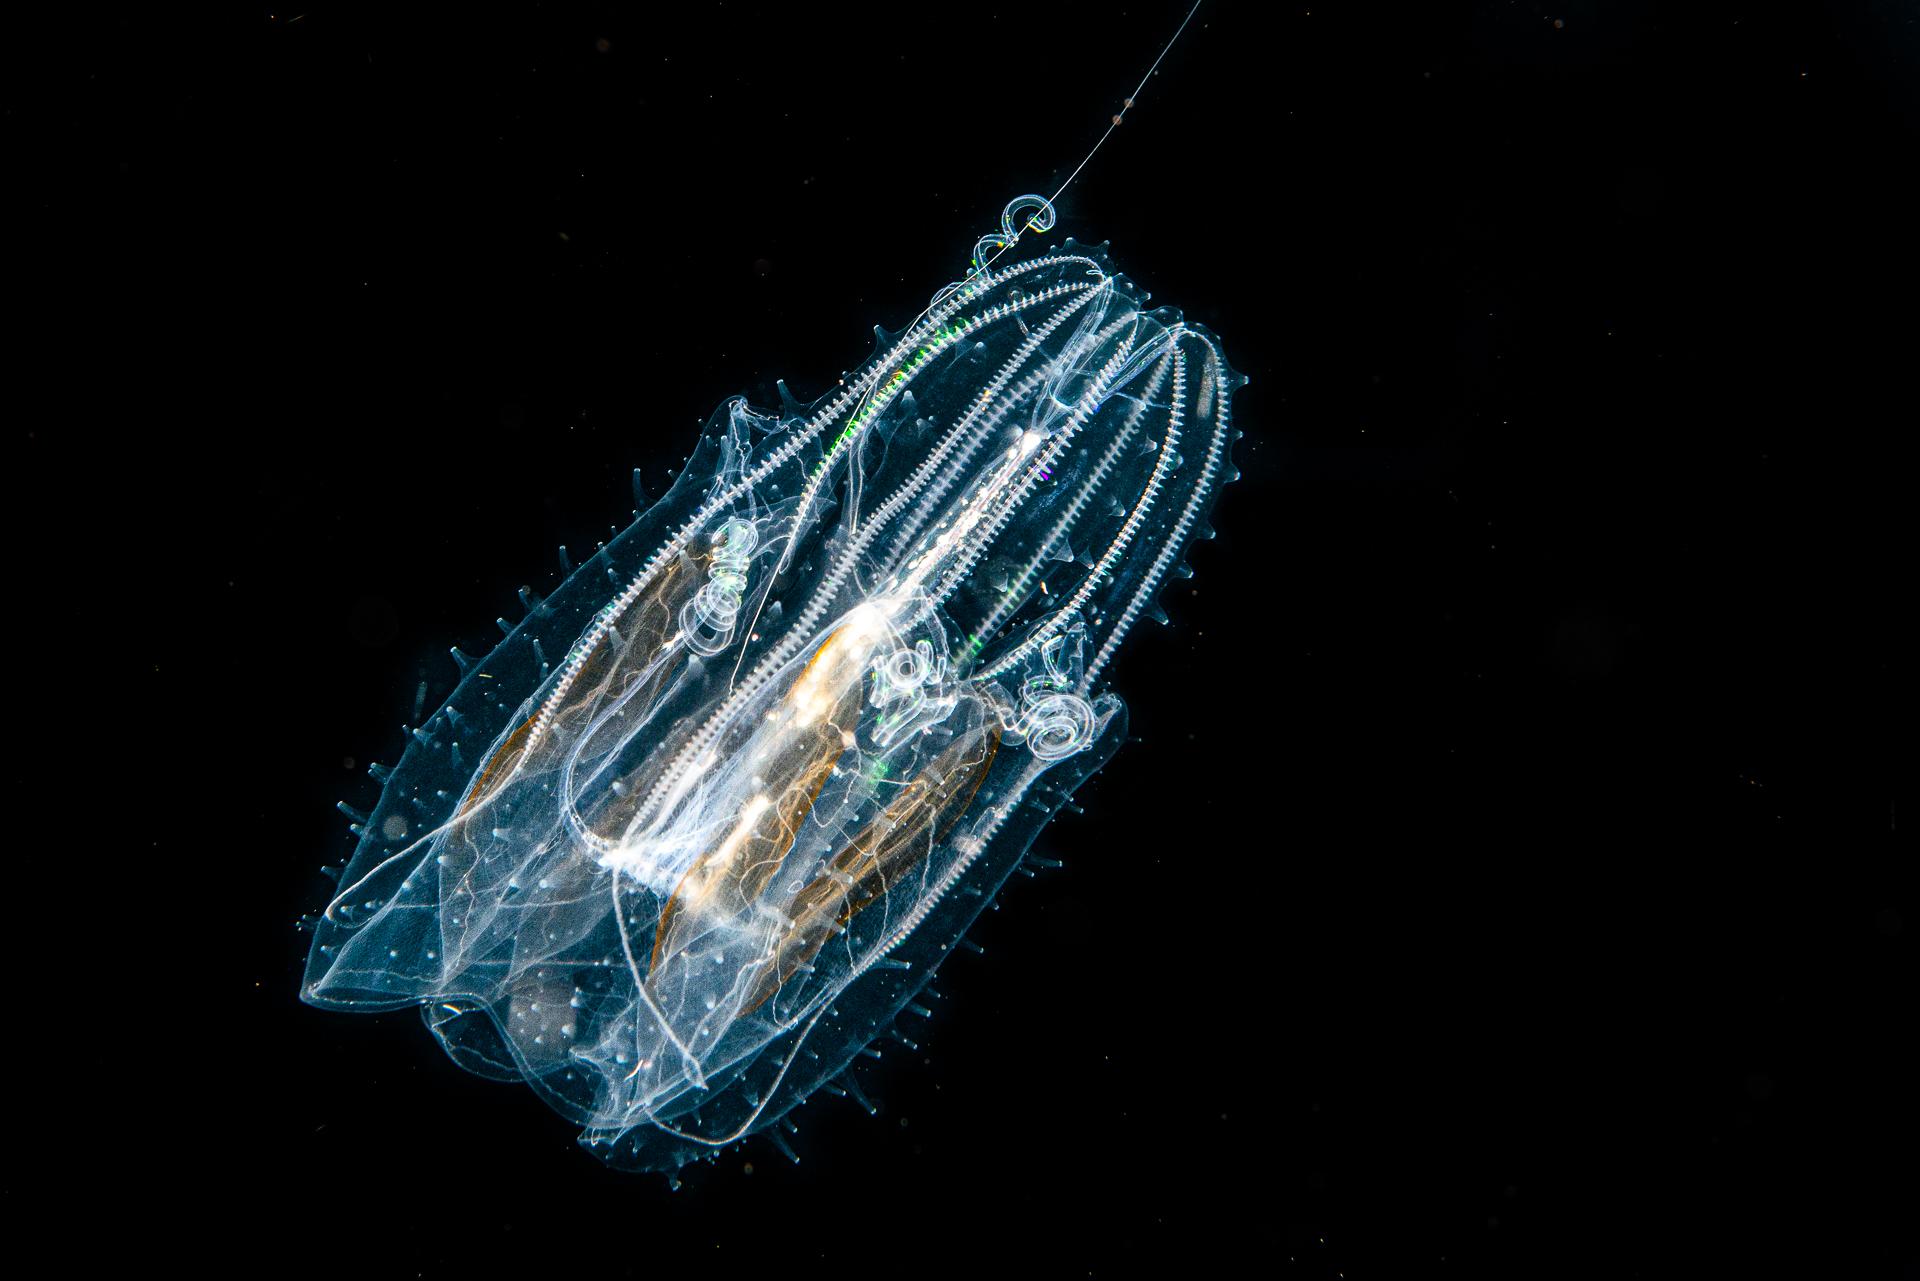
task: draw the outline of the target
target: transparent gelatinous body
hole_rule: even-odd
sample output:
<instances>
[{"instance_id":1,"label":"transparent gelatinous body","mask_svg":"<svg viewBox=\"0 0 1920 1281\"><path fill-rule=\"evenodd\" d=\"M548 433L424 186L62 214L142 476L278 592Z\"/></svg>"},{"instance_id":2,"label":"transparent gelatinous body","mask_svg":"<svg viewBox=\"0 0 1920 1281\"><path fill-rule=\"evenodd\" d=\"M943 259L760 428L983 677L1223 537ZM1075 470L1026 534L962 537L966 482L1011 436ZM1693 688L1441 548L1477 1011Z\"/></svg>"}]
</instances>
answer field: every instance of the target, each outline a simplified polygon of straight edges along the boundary
<instances>
[{"instance_id":1,"label":"transparent gelatinous body","mask_svg":"<svg viewBox=\"0 0 1920 1281\"><path fill-rule=\"evenodd\" d=\"M772 414L735 400L720 408L672 490L530 611L415 732L385 788L317 930L302 996L320 1006L371 1011L416 1004L456 1062L486 1076L523 1081L583 1129L582 1142L615 1165L666 1170L772 1125L888 1031L1074 788L1110 756L1125 732L1123 709L1101 680L1125 634L1154 604L1230 471L1229 393L1239 384L1210 334L1144 302L1098 250L1068 243L1049 255L977 268L819 403ZM1036 198L1010 205L1000 249L1022 229L1044 230L1052 211Z\"/></svg>"}]
</instances>

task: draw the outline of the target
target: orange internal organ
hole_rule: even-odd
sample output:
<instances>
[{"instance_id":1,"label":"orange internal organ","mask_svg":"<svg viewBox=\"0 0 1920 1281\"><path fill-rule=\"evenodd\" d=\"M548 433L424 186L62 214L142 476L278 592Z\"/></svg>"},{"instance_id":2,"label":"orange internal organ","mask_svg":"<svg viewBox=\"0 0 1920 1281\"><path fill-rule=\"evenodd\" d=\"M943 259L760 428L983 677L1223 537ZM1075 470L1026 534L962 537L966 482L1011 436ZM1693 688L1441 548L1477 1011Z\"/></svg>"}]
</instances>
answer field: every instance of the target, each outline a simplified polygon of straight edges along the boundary
<instances>
[{"instance_id":1,"label":"orange internal organ","mask_svg":"<svg viewBox=\"0 0 1920 1281\"><path fill-rule=\"evenodd\" d=\"M696 860L682 877L663 910L649 962L649 984L658 982L662 965L712 927L748 921L756 903L792 847L801 825L850 741L851 729L862 699L865 656L853 627L834 632L810 660L768 731L771 744L756 770L756 788L719 844Z\"/></svg>"},{"instance_id":2,"label":"orange internal organ","mask_svg":"<svg viewBox=\"0 0 1920 1281\"><path fill-rule=\"evenodd\" d=\"M757 1009L818 954L829 938L843 932L853 917L887 892L939 842L970 806L990 767L998 746L999 731L984 726L952 743L919 775L903 786L892 802L783 907L788 924L753 976L741 1011L743 1015Z\"/></svg>"}]
</instances>

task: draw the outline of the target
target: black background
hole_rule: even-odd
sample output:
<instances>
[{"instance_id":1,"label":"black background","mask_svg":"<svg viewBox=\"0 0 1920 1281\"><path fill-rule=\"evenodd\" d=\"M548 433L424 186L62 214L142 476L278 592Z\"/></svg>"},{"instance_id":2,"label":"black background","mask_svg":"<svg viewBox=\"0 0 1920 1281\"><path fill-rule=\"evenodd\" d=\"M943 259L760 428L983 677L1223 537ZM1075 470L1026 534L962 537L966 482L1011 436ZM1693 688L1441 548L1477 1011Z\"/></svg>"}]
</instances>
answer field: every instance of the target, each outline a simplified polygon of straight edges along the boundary
<instances>
[{"instance_id":1,"label":"black background","mask_svg":"<svg viewBox=\"0 0 1920 1281\"><path fill-rule=\"evenodd\" d=\"M113 1203L120 1230L74 1239L79 1251L178 1246L250 1266L457 1277L519 1270L1213 1275L1914 1275L1915 1227L1914 873L1896 832L1909 561L1895 550L1913 408L1918 21L1906 4L1240 4L1211 0L1061 206L1060 235L1111 242L1122 269L1218 332L1250 383L1217 538L1113 672L1136 737L1038 845L1066 867L1019 879L942 977L935 1017L873 1075L879 1118L828 1098L802 1109L797 1167L760 1142L689 1173L685 1186L604 1171L531 1095L459 1073L408 1015L351 1019L294 1001L309 913L349 840L333 802L369 803L368 758L394 759L419 681L445 692L449 644L483 651L519 585L551 582L556 544L587 548L630 519L630 469L657 495L723 396L817 395L952 277L1009 196L1058 185L1181 18L1180 5L574 7L94 13L5 42L18 388L53 391L8 423L21 610L52 608L21 685L76 788L56 870L104 911L113 969L50 1037L114 1084L29 1095L65 1155L9 1162L12 1207ZM65 653L95 643L109 656L80 680ZM70 1198L44 1171L76 1163L84 1181Z\"/></svg>"}]
</instances>

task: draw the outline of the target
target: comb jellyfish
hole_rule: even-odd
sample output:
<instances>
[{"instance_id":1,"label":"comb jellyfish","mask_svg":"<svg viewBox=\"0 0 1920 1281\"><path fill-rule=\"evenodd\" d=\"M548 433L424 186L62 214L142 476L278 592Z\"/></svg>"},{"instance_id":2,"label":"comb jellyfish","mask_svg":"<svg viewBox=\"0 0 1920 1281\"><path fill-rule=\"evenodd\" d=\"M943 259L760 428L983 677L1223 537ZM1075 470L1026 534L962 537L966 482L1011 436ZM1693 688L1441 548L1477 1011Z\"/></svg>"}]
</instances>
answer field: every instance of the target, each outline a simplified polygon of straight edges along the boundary
<instances>
[{"instance_id":1,"label":"comb jellyfish","mask_svg":"<svg viewBox=\"0 0 1920 1281\"><path fill-rule=\"evenodd\" d=\"M317 927L302 993L315 1006L366 1011L414 1005L457 1063L484 1076L525 1083L580 1128L585 1146L618 1167L669 1170L774 1127L823 1087L860 1094L849 1067L889 1032L1072 791L1111 756L1124 735L1124 709L1104 678L1119 647L1181 562L1231 469L1233 374L1213 337L1116 275L1103 250L1073 244L1015 262L1006 250L1054 221L1046 199L1022 196L976 249L972 268L822 401L768 412L736 398L719 408L672 489L529 610L482 661L455 654L464 674L446 702L413 732L371 815L354 815L358 844Z\"/></svg>"}]
</instances>

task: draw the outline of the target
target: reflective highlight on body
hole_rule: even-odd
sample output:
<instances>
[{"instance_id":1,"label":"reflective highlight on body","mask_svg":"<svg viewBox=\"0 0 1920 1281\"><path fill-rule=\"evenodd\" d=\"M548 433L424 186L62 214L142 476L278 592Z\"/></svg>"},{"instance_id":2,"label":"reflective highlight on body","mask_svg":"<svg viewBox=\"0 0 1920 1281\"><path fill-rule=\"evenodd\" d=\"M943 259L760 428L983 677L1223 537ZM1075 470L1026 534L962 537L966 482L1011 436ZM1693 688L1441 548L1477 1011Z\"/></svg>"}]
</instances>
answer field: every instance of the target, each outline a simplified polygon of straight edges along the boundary
<instances>
[{"instance_id":1,"label":"reflective highlight on body","mask_svg":"<svg viewBox=\"0 0 1920 1281\"><path fill-rule=\"evenodd\" d=\"M1116 276L1102 249L1074 245L1015 262L1008 249L1054 225L1048 200L1021 196L978 247L970 270L820 403L764 412L735 399L719 409L673 489L531 609L484 662L466 660L452 697L416 730L386 786L317 929L302 995L317 1006L371 1011L417 1004L452 1057L476 1073L526 1083L581 1128L586 1146L616 1165L667 1170L774 1126L818 1088L851 1089L848 1065L886 1036L1070 792L1111 755L1124 735L1124 711L1103 680L1123 640L1181 565L1231 467L1230 393L1240 384L1212 336Z\"/></svg>"}]
</instances>

